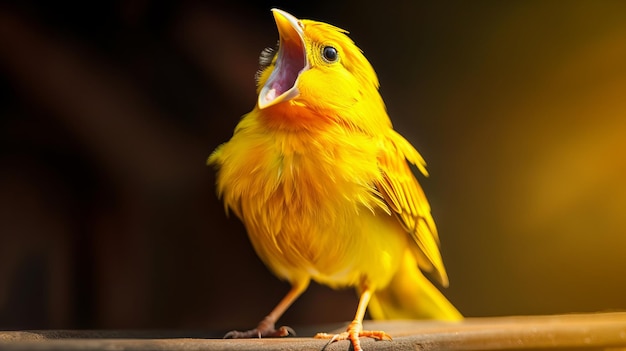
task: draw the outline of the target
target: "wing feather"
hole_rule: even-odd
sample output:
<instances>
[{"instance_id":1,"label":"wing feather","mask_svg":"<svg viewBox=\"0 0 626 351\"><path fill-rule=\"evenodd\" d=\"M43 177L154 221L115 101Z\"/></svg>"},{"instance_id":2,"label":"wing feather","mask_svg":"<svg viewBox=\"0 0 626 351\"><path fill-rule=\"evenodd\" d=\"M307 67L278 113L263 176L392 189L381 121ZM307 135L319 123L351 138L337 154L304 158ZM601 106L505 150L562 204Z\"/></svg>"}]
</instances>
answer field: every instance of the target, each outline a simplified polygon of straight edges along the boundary
<instances>
[{"instance_id":1,"label":"wing feather","mask_svg":"<svg viewBox=\"0 0 626 351\"><path fill-rule=\"evenodd\" d=\"M391 135L383 143L383 151L379 157L379 165L382 175L381 179L376 183L376 187L390 210L394 213L404 228L416 244L416 253L420 267L427 271L435 271L437 280L444 286L448 286L448 280L439 250L439 239L436 227L430 211L430 206L422 189L410 168L409 163L414 164L426 177L425 161L412 145L392 129Z\"/></svg>"}]
</instances>

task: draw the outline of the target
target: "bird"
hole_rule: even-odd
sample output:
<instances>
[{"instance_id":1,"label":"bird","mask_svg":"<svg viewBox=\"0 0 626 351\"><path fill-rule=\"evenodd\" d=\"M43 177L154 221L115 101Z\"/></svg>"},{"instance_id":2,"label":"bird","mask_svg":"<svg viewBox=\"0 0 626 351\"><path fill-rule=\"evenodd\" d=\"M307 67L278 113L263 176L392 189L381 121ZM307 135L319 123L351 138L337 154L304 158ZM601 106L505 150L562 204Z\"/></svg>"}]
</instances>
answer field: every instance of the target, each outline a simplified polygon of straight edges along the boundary
<instances>
[{"instance_id":1,"label":"bird","mask_svg":"<svg viewBox=\"0 0 626 351\"><path fill-rule=\"evenodd\" d=\"M260 67L256 77L258 99L253 109L239 121L230 140L218 146L209 156L207 164L216 167L216 191L227 213L234 213L243 223L255 252L274 275L290 284L290 290L269 314L252 330L228 332L224 338L276 337L290 335L289 327L276 328L277 320L307 288L311 281L334 288L355 288L359 298L354 319L342 334L319 333L315 337L333 341L350 340L355 351L362 350L360 338L369 337L381 340L392 340L386 332L363 330L363 320L368 312L372 319L422 319L461 320L463 316L430 280L446 288L449 282L439 249L439 237L428 201L411 167L428 176L424 159L412 145L394 129L379 91L379 82L373 67L345 30L327 23L297 18L285 11L274 8L272 12L279 34L278 48L262 50L259 60Z\"/></svg>"}]
</instances>

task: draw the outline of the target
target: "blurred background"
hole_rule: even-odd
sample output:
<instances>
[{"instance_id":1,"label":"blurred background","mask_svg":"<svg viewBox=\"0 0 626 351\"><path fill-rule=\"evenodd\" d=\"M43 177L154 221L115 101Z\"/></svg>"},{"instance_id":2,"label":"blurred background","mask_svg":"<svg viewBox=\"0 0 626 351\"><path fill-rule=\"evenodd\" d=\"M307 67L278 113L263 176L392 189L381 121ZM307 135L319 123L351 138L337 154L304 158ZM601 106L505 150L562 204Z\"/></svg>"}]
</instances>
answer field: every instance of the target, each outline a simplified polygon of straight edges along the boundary
<instances>
[{"instance_id":1,"label":"blurred background","mask_svg":"<svg viewBox=\"0 0 626 351\"><path fill-rule=\"evenodd\" d=\"M328 1L148 1L53 2L28 0L0 3L0 328L178 328L223 330L252 327L270 310L290 287L272 276L256 257L237 218L227 218L214 192L214 170L204 165L209 152L229 138L240 116L252 109L255 102L254 76L260 51L278 40L270 8L276 6L301 17L322 20L347 29L379 73L382 94L396 128L419 149L428 162L431 178L420 179L430 200L442 240L442 251L452 285L444 292L465 315L473 317L626 310L626 2L616 1L400 1L396 2ZM340 322L352 319L357 301L353 290L335 291L314 284L280 321L287 325L302 325Z\"/></svg>"}]
</instances>

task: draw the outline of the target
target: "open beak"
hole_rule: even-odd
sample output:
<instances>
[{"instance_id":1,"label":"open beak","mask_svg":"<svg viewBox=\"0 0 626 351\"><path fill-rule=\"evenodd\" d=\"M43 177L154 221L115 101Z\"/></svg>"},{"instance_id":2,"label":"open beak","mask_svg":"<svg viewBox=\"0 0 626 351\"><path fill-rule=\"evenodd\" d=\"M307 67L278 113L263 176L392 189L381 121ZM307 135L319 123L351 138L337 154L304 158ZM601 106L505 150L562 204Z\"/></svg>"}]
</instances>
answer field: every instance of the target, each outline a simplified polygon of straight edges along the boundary
<instances>
[{"instance_id":1,"label":"open beak","mask_svg":"<svg viewBox=\"0 0 626 351\"><path fill-rule=\"evenodd\" d=\"M299 91L297 87L297 82L301 73L309 68L303 34L303 28L301 22L296 18L287 12L274 8L272 10L279 34L279 46L275 66L273 71L260 92L258 99L258 107L261 109L286 101L293 99L299 96Z\"/></svg>"}]
</instances>

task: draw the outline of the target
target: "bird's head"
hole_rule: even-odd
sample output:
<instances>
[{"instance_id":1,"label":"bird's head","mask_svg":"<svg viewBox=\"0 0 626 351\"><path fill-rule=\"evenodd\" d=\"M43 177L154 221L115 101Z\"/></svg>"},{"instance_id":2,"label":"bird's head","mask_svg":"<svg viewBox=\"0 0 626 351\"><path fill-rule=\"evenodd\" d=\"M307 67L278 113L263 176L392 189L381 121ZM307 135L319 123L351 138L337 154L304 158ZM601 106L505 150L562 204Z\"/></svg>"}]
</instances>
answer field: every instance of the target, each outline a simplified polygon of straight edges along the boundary
<instances>
[{"instance_id":1,"label":"bird's head","mask_svg":"<svg viewBox=\"0 0 626 351\"><path fill-rule=\"evenodd\" d=\"M300 20L282 10L272 9L279 34L278 51L265 50L260 57L261 68L258 75L258 108L262 110L280 106L301 107L324 114L350 110L357 104L364 101L384 111L384 106L378 92L378 79L371 65L351 39L346 35L346 31L326 23L309 20ZM348 121L352 124L357 121Z\"/></svg>"}]
</instances>

